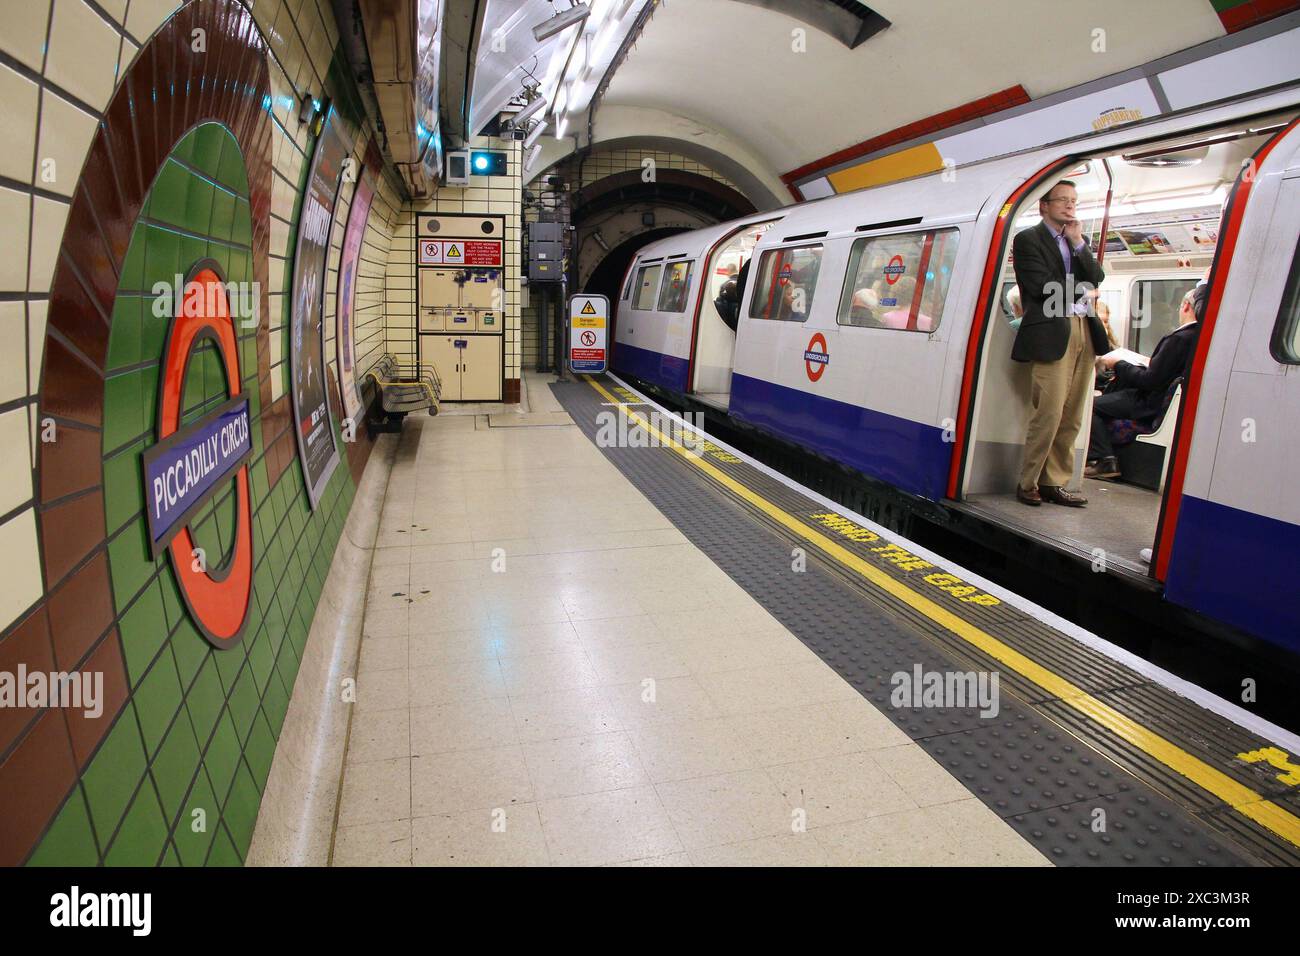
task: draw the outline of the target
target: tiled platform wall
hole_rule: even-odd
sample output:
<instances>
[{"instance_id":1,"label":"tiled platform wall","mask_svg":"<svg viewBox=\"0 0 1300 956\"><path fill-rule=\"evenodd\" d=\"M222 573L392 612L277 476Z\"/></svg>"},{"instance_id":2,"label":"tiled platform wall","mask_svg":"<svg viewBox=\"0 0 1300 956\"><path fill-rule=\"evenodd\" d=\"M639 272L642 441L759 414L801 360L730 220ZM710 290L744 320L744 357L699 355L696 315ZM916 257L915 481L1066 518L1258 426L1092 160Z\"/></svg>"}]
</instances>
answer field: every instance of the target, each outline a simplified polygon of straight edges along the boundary
<instances>
[{"instance_id":1,"label":"tiled platform wall","mask_svg":"<svg viewBox=\"0 0 1300 956\"><path fill-rule=\"evenodd\" d=\"M312 142L298 119L298 94L333 98L360 159L371 132L337 63L338 32L328 0L193 0L25 0L6 6L0 37L0 124L9 140L0 160L0 333L8 346L0 354L0 670L97 670L105 674L105 710L97 720L61 709L0 707L0 863L239 864L246 850L317 597L355 487L345 459L312 512L296 455L288 399L288 323L295 228ZM202 638L181 601L167 556L152 560L144 543L139 456L156 439L154 401L163 332L126 295L139 255L147 273L166 266L174 249L180 269L201 249L214 250L232 273L246 260L266 291L262 327L240 336L241 376L252 405L254 449L251 462L255 600L242 643L219 651ZM226 103L232 126L245 130L238 147L251 188L239 186L240 168L214 154L231 136L197 138L163 164L171 182L128 218L113 203L83 203L106 173L92 151L131 156L111 139L128 113L137 138L156 134L161 157L184 139L180 105L126 111L123 91L144 74L131 70L158 51L160 65L191 57L180 45L195 22L209 25L209 49L265 61L241 76L258 100L242 114ZM387 347L384 281L401 203L392 183L381 176L363 240L356 305L357 370L361 372ZM329 376L334 374L334 314L338 259L353 186L346 184L335 212L325 308ZM46 343L82 340L104 345L78 352L80 393L50 392L68 373L52 374ZM70 275L78 277L100 310L76 312L61 296ZM247 229L215 211L229 201L252 217ZM219 394L201 388L185 404L199 415ZM57 422L59 439L43 446L38 431L45 416ZM219 497L211 511L214 548L228 500ZM232 79L194 50L193 69ZM78 415L90 406L103 411L100 420Z\"/></svg>"},{"instance_id":2,"label":"tiled platform wall","mask_svg":"<svg viewBox=\"0 0 1300 956\"><path fill-rule=\"evenodd\" d=\"M485 214L505 216L505 247L504 360L505 396L508 401L517 401L521 367L520 314L521 149L518 142L481 137L470 144L470 148L507 152L507 176L475 176L466 188L442 186L432 200L414 204L406 203L396 217L387 264L386 301L387 340L389 349L404 363L417 362L416 299L416 218L418 213Z\"/></svg>"}]
</instances>

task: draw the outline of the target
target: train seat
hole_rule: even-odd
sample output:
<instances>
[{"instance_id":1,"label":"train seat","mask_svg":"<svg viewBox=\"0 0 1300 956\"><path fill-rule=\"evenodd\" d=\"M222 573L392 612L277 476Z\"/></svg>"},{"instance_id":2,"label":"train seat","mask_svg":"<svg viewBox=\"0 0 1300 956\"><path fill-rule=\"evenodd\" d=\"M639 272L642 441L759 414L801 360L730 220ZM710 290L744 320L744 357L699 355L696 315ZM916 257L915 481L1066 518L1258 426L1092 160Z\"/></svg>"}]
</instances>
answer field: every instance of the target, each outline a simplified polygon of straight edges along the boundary
<instances>
[{"instance_id":1,"label":"train seat","mask_svg":"<svg viewBox=\"0 0 1300 956\"><path fill-rule=\"evenodd\" d=\"M1125 482L1163 493L1170 457L1169 451L1173 441L1181 399L1182 388L1179 384L1157 429L1137 434L1131 442L1116 445L1116 454Z\"/></svg>"}]
</instances>

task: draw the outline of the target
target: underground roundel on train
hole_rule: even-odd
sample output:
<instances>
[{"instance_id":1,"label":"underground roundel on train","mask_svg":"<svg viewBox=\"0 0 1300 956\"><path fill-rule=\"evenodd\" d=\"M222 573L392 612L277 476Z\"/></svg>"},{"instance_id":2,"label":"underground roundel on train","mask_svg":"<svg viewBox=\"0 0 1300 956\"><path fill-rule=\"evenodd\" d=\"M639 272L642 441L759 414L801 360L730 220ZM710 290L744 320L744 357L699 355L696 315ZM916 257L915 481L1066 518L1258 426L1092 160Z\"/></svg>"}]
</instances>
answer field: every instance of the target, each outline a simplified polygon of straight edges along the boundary
<instances>
[{"instance_id":1,"label":"underground roundel on train","mask_svg":"<svg viewBox=\"0 0 1300 956\"><path fill-rule=\"evenodd\" d=\"M807 375L810 381L814 382L818 381L824 372L829 361L829 355L826 341L822 333L818 332L812 336L804 353L804 359Z\"/></svg>"}]
</instances>

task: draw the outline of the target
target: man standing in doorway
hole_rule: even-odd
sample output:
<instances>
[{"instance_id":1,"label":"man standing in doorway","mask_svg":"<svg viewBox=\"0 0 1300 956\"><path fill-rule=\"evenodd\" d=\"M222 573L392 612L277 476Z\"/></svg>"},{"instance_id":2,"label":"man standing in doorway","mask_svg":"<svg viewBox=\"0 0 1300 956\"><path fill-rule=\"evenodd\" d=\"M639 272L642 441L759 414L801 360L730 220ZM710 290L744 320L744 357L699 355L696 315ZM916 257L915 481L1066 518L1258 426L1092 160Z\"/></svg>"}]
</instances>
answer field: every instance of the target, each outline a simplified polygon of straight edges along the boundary
<instances>
[{"instance_id":1,"label":"man standing in doorway","mask_svg":"<svg viewBox=\"0 0 1300 956\"><path fill-rule=\"evenodd\" d=\"M1074 445L1093 380L1095 356L1109 351L1105 329L1090 308L1105 274L1091 252L1075 214L1078 198L1074 182L1061 179L1040 201L1041 224L1017 234L1013 243L1014 269L1025 312L1012 350L1013 360L1032 363L1031 410L1017 492L1017 500L1035 507L1046 501L1073 507L1085 506L1087 499L1064 488L1073 474Z\"/></svg>"}]
</instances>

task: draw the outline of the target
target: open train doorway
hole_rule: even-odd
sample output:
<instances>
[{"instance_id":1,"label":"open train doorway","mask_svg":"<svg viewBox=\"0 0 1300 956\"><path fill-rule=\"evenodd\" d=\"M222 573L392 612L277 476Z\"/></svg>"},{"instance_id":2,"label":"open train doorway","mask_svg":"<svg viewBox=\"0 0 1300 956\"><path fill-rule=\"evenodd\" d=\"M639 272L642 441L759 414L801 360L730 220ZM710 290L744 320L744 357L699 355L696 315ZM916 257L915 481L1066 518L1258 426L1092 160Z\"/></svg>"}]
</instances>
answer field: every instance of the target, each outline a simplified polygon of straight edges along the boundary
<instances>
[{"instance_id":1,"label":"open train doorway","mask_svg":"<svg viewBox=\"0 0 1300 956\"><path fill-rule=\"evenodd\" d=\"M1009 229L984 328L961 491L967 506L998 523L1088 558L1104 553L1108 567L1142 576L1150 574L1150 561L1175 442L1190 441L1191 422L1178 432L1181 397L1199 332L1197 307L1210 293L1194 291L1209 281L1219 242L1220 223L1229 194L1251 157L1289 117L1266 117L1061 164L1022 194ZM1071 182L1078 198L1074 213L1105 276L1089 311L1103 320L1109 347L1095 368L1074 446L1071 476L1064 487L1087 498L1087 507L1027 506L1016 497L1030 412L1031 367L1010 357L1023 318L1012 252L1014 236L1041 223L1039 199L1050 197L1062 179ZM1132 417L1109 414L1119 406L1103 397L1140 382L1143 402ZM1169 361L1152 363L1158 349L1187 357L1171 370ZM1129 366L1116 375L1113 369L1121 360Z\"/></svg>"},{"instance_id":2,"label":"open train doorway","mask_svg":"<svg viewBox=\"0 0 1300 956\"><path fill-rule=\"evenodd\" d=\"M695 318L691 390L696 399L724 410L728 408L740 307L749 275L749 263L759 238L778 221L780 217L742 225L719 240L708 253L701 276L703 284Z\"/></svg>"}]
</instances>

